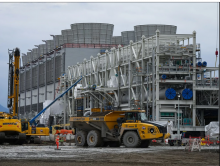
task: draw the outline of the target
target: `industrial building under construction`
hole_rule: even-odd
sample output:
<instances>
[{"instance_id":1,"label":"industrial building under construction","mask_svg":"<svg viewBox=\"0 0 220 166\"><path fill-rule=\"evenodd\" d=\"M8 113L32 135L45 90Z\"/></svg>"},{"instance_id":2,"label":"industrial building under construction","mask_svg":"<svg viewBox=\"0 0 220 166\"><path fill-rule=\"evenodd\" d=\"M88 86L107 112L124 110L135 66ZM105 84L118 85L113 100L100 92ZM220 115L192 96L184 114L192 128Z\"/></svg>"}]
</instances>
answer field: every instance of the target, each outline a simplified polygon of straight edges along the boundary
<instances>
[{"instance_id":1,"label":"industrial building under construction","mask_svg":"<svg viewBox=\"0 0 220 166\"><path fill-rule=\"evenodd\" d=\"M217 121L218 107L218 101L219 79L214 75L218 73L218 67L208 67L206 59L202 59L200 42L196 40L196 30L188 34L176 34L177 27L172 25L154 25L150 24L134 26L134 30L121 32L121 36L113 36L114 25L102 23L77 23L71 25L71 29L61 30L61 35L51 35L54 40L43 40L44 44L40 44L22 56L22 65L20 68L20 83L19 112L22 117L31 118L57 96L82 76L82 81L51 108L50 112L42 118L43 123L48 125L60 123L67 123L70 116L79 116L91 114L91 109L96 109L98 113L107 110L125 110L140 109L145 110L148 120L161 121L174 121L173 131L177 131L177 122L180 121L180 131L204 131L204 126L211 121Z\"/></svg>"}]
</instances>

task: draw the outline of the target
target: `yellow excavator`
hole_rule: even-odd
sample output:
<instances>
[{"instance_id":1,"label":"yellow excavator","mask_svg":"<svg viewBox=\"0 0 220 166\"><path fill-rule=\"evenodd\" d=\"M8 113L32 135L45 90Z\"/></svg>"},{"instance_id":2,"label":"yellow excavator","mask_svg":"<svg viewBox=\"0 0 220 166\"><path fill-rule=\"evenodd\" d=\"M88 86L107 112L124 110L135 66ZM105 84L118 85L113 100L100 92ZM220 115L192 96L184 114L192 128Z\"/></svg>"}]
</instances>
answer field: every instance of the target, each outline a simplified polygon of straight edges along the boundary
<instances>
[{"instance_id":1,"label":"yellow excavator","mask_svg":"<svg viewBox=\"0 0 220 166\"><path fill-rule=\"evenodd\" d=\"M42 110L34 117L29 121L25 119L18 119L18 99L19 93L18 95L19 87L19 67L20 51L17 47L16 49L9 52L9 68L8 89L8 108L13 111L12 112L11 114L7 114L2 112L0 112L0 144L7 142L14 144L23 144L24 142L28 143L33 141L33 143L40 143L40 138L37 136L49 136L49 128L44 126L45 125L39 125L34 121L42 114L52 105L65 94L73 88L76 84L82 80L82 77L78 80L72 85L64 92L55 99L47 106ZM14 61L13 59L14 56Z\"/></svg>"},{"instance_id":2,"label":"yellow excavator","mask_svg":"<svg viewBox=\"0 0 220 166\"><path fill-rule=\"evenodd\" d=\"M34 121L42 114L52 105L65 94L73 88L76 84L82 80L82 77L78 80L65 91L55 99L47 106L42 110L34 117L29 121L25 119L18 119L18 105L19 77L19 68L20 50L16 47L15 51L9 52L9 68L8 89L8 108L13 111L12 112L11 114L7 114L2 112L0 112L0 144L7 142L14 144L23 144L24 142L28 143L33 141L33 143L40 143L40 138L37 136L49 136L49 128L41 124L38 124ZM14 56L14 61L13 59Z\"/></svg>"},{"instance_id":3,"label":"yellow excavator","mask_svg":"<svg viewBox=\"0 0 220 166\"><path fill-rule=\"evenodd\" d=\"M19 79L19 68L20 54L20 50L17 48L14 50L9 51L9 67L8 88L8 108L12 112L8 114L3 112L0 112L0 144L7 142L13 144L22 144L26 142L30 142L33 138L33 143L40 143L40 138L39 140L38 136L49 136L49 128L45 127L32 127L29 121L28 121L24 119L18 119L18 111Z\"/></svg>"}]
</instances>

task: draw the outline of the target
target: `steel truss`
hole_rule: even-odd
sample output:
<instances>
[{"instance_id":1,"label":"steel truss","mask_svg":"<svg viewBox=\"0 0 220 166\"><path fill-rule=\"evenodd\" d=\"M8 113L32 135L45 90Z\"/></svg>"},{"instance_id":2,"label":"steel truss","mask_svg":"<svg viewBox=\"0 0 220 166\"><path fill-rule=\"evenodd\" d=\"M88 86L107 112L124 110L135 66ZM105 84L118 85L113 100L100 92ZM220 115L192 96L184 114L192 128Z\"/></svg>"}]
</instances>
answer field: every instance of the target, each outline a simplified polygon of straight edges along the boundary
<instances>
[{"instance_id":1,"label":"steel truss","mask_svg":"<svg viewBox=\"0 0 220 166\"><path fill-rule=\"evenodd\" d=\"M173 119L176 123L177 119L177 111L174 111L176 117L162 117L160 112L165 112L162 110L176 110L179 104L183 116L192 119L192 124L188 126L182 125L181 129L192 128L188 130L203 130L196 122L197 116L196 114L197 106L201 103L196 100L197 95L196 91L203 91L208 89L211 93L219 89L218 84L219 83L213 84L212 81L217 81L210 78L211 82L206 86L204 86L204 70L210 72L218 70L218 68L212 67L197 67L196 62L201 61L200 44L196 45L196 33L194 30L192 34L184 34L168 35L160 34L159 30L157 30L155 35L149 38L142 36L142 40L136 42L130 41L131 44L123 47L119 45L117 49L106 50L104 55L99 54L95 57L91 56L89 60L85 59L82 63L77 62L77 65L69 66L66 73L67 75L67 81L70 85L80 77L83 76L84 78L81 82L83 88L82 92L83 102L83 112L96 108L104 107L108 103L116 110L145 109L149 119L156 120L155 121ZM184 88L190 88L193 92L193 97L189 100L184 100L181 96L179 103L177 98L168 101L164 95L165 91L164 90L169 87L176 88L178 93ZM68 107L75 117L77 109L72 103L77 99L74 99L73 95L68 95L69 105ZM212 104L216 103L218 96L217 93L213 99ZM202 78L201 81L197 81L197 74L201 74ZM160 78L164 73L169 77L165 79ZM95 84L96 89L90 89ZM98 101L93 103L93 100Z\"/></svg>"}]
</instances>

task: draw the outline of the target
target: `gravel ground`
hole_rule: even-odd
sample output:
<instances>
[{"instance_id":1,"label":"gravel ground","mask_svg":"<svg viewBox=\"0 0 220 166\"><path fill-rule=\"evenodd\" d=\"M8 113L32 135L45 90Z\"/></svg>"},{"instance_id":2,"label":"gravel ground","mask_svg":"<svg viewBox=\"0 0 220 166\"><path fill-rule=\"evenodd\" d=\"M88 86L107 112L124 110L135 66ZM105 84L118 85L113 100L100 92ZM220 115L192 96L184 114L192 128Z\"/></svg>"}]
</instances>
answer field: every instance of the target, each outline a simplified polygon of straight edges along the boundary
<instances>
[{"instance_id":1,"label":"gravel ground","mask_svg":"<svg viewBox=\"0 0 220 166\"><path fill-rule=\"evenodd\" d=\"M26 145L22 146L8 145L0 146L0 165L7 166L20 166L18 165L27 166L42 166L46 165L50 166L71 165L83 166L92 165L99 166L103 165L107 166L114 165L121 166L130 165L134 166L138 165L157 166L155 165L183 166L181 165L194 166L198 165L201 166L210 166L219 165L219 146L202 147L201 152L194 152L184 151L184 147L156 146L151 146L148 148L126 148L122 146L119 148L84 148L73 146L60 146L61 150L54 150L55 146L39 146L33 145L35 146Z\"/></svg>"}]
</instances>

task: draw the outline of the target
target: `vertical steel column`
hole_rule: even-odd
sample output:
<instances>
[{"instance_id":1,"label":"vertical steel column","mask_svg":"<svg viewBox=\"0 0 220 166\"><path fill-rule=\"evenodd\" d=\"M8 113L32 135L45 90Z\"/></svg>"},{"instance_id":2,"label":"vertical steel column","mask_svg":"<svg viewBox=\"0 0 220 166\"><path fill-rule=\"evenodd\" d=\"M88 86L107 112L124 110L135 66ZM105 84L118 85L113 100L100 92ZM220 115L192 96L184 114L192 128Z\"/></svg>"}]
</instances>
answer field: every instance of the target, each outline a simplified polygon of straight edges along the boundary
<instances>
[{"instance_id":1,"label":"vertical steel column","mask_svg":"<svg viewBox=\"0 0 220 166\"><path fill-rule=\"evenodd\" d=\"M149 62L147 62L147 113L146 111L147 115L147 119L149 120L149 110L148 106L149 100Z\"/></svg>"},{"instance_id":2,"label":"vertical steel column","mask_svg":"<svg viewBox=\"0 0 220 166\"><path fill-rule=\"evenodd\" d=\"M218 121L220 121L220 105L219 101L220 97L220 85L218 85L219 90L218 91L218 103L219 107L218 112ZM218 76L219 80L218 78L218 84L220 84L220 80L219 82L220 76L220 56L219 59L219 63ZM220 2L219 5L218 11L219 13L216 14L220 15L219 9L220 9ZM218 20L219 26L218 24L218 29L220 27L220 25L219 27L220 23ZM220 33L219 33L218 40L220 37ZM219 49L220 47L220 41L219 43ZM219 31L219 29L217 30Z\"/></svg>"},{"instance_id":3,"label":"vertical steel column","mask_svg":"<svg viewBox=\"0 0 220 166\"><path fill-rule=\"evenodd\" d=\"M159 101L159 60L160 60L158 55L159 53L159 38L160 32L157 28L156 33L156 73L155 71L156 77L156 83L155 81L156 87L156 98L153 99L155 99L156 109L156 113L155 111L156 115L155 115L156 117L156 121L159 121L159 115L160 113L159 108L159 104L156 103Z\"/></svg>"},{"instance_id":4,"label":"vertical steel column","mask_svg":"<svg viewBox=\"0 0 220 166\"><path fill-rule=\"evenodd\" d=\"M32 74L33 76L32 71L32 66L33 68L32 64L33 66L32 60L33 62L33 56L32 52L34 51L31 51L31 64L30 62L31 66L31 73L30 71L31 74L30 79L31 77L30 82L31 89L30 87L31 94L30 97L31 101L30 108L30 112L32 112L32 89L33 91L32 86L33 86L32 83Z\"/></svg>"},{"instance_id":5,"label":"vertical steel column","mask_svg":"<svg viewBox=\"0 0 220 166\"><path fill-rule=\"evenodd\" d=\"M143 109L144 97L143 92L144 94L144 87L143 89L144 83L143 73L144 75L143 71L144 73L144 64L145 50L145 37L143 34L142 39L142 55L141 59L142 57L141 62L141 70L142 68L141 73L141 109Z\"/></svg>"},{"instance_id":6,"label":"vertical steel column","mask_svg":"<svg viewBox=\"0 0 220 166\"><path fill-rule=\"evenodd\" d=\"M178 112L177 116L178 122L177 129L178 139L180 139L179 135L180 137L180 127L179 123L180 117L180 112L179 108L180 98L179 100L180 96L178 96ZM179 94L178 93L178 95L179 95Z\"/></svg>"},{"instance_id":7,"label":"vertical steel column","mask_svg":"<svg viewBox=\"0 0 220 166\"><path fill-rule=\"evenodd\" d=\"M91 56L90 59L90 84L92 87L93 83L92 75L93 71L93 65L92 64L93 56Z\"/></svg>"},{"instance_id":8,"label":"vertical steel column","mask_svg":"<svg viewBox=\"0 0 220 166\"><path fill-rule=\"evenodd\" d=\"M117 106L119 109L121 102L120 98L121 100L120 87L120 81L121 83L120 79L121 81L120 67L120 63L121 49L121 45L119 45L118 48L118 101ZM117 54L117 49L116 52Z\"/></svg>"},{"instance_id":9,"label":"vertical steel column","mask_svg":"<svg viewBox=\"0 0 220 166\"><path fill-rule=\"evenodd\" d=\"M147 98L147 104L149 104L149 101L152 101L151 92L152 86L152 82L150 85L149 82L149 64L151 63L152 65L151 61L152 63L152 58L148 57L150 56L149 53L149 48L150 50L149 45L150 40L148 37L147 42L147 53L148 61L147 63L148 67L147 68L148 72L147 70L148 76L148 82L147 87L148 85ZM149 115L149 105L147 105L148 113ZM151 120L150 117L149 120ZM152 114L151 115L152 117Z\"/></svg>"},{"instance_id":10,"label":"vertical steel column","mask_svg":"<svg viewBox=\"0 0 220 166\"><path fill-rule=\"evenodd\" d=\"M107 68L108 67L107 64L108 63L107 59L109 55L108 52L108 50L106 50L105 53L106 54L105 59L105 72L104 70L105 75L104 82L104 86L106 89L107 85L107 75L108 77ZM104 104L105 104L104 107L107 106L106 95L105 93L104 97L105 95Z\"/></svg>"},{"instance_id":11,"label":"vertical steel column","mask_svg":"<svg viewBox=\"0 0 220 166\"><path fill-rule=\"evenodd\" d=\"M54 94L54 100L55 98L55 85L56 81L55 74L55 66L56 68L55 64L56 50L56 38L53 34L54 44L54 53L53 66L53 78L54 88L53 86Z\"/></svg>"},{"instance_id":12,"label":"vertical steel column","mask_svg":"<svg viewBox=\"0 0 220 166\"><path fill-rule=\"evenodd\" d=\"M46 53L44 54L45 56L45 68L44 66L45 72L45 76L44 74L45 81L44 79L45 83L45 102L47 99L47 55L48 51L47 42L46 40L42 40L44 43L45 41L46 47Z\"/></svg>"},{"instance_id":13,"label":"vertical steel column","mask_svg":"<svg viewBox=\"0 0 220 166\"><path fill-rule=\"evenodd\" d=\"M100 66L100 58L101 54L99 52L97 55L97 59L96 57L97 61L96 65L97 65L95 73L97 77L95 78L97 78L96 83L97 85L101 85L101 81L99 84L100 77L99 76L99 72L100 68L99 70Z\"/></svg>"},{"instance_id":14,"label":"vertical steel column","mask_svg":"<svg viewBox=\"0 0 220 166\"><path fill-rule=\"evenodd\" d=\"M38 66L37 72L38 70L37 79L37 86L38 84L37 89L37 112L39 112L39 82L40 84L39 80L40 76L38 75L40 75L39 68L39 56L37 60L38 60L38 64L37 62Z\"/></svg>"},{"instance_id":15,"label":"vertical steel column","mask_svg":"<svg viewBox=\"0 0 220 166\"><path fill-rule=\"evenodd\" d=\"M102 63L101 63L101 77L102 79L101 78L102 82L101 83L102 86L105 85L103 84L103 80L104 80L104 72L103 71L104 70L104 67L103 66L104 66L104 61L102 60ZM103 59L103 58L102 58Z\"/></svg>"},{"instance_id":16,"label":"vertical steel column","mask_svg":"<svg viewBox=\"0 0 220 166\"><path fill-rule=\"evenodd\" d=\"M39 82L40 84L39 80L40 76L38 75L40 75L39 66L39 59L40 55L39 46L38 47L38 52L37 65L37 69L38 73L37 74L37 112L39 112Z\"/></svg>"},{"instance_id":17,"label":"vertical steel column","mask_svg":"<svg viewBox=\"0 0 220 166\"><path fill-rule=\"evenodd\" d=\"M93 71L92 66L92 62L93 56L90 57L90 63L89 61L90 65L90 74L89 72L90 76L90 86L91 86L93 82L91 81L93 81L92 76L92 69ZM94 107L93 98L90 94L90 114L92 114L91 109Z\"/></svg>"},{"instance_id":18,"label":"vertical steel column","mask_svg":"<svg viewBox=\"0 0 220 166\"><path fill-rule=\"evenodd\" d=\"M153 48L152 55L152 119L154 122L155 118L155 49L153 46L152 50Z\"/></svg>"},{"instance_id":19,"label":"vertical steel column","mask_svg":"<svg viewBox=\"0 0 220 166\"><path fill-rule=\"evenodd\" d=\"M92 111L91 111L93 107L93 98L90 94L90 114L92 114Z\"/></svg>"},{"instance_id":20,"label":"vertical steel column","mask_svg":"<svg viewBox=\"0 0 220 166\"><path fill-rule=\"evenodd\" d=\"M204 110L201 110L201 126L202 126L206 125L204 123Z\"/></svg>"},{"instance_id":21,"label":"vertical steel column","mask_svg":"<svg viewBox=\"0 0 220 166\"><path fill-rule=\"evenodd\" d=\"M64 129L66 129L65 125L66 123L66 111L67 103L66 98L66 94L64 94L63 98L64 96L64 106L65 104L64 113ZM66 76L65 73L63 78L65 79L63 79L64 83L64 91L66 91Z\"/></svg>"},{"instance_id":22,"label":"vertical steel column","mask_svg":"<svg viewBox=\"0 0 220 166\"><path fill-rule=\"evenodd\" d=\"M195 71L196 65L196 31L193 31L193 118L192 116L193 122L193 127L197 126L196 125L196 92L195 88L196 84L195 85L196 77L196 69Z\"/></svg>"},{"instance_id":23,"label":"vertical steel column","mask_svg":"<svg viewBox=\"0 0 220 166\"><path fill-rule=\"evenodd\" d=\"M107 65L108 61L107 63L108 54L108 50L106 50L105 53L106 53L105 60L105 77L104 86L107 87Z\"/></svg>"},{"instance_id":24,"label":"vertical steel column","mask_svg":"<svg viewBox=\"0 0 220 166\"><path fill-rule=\"evenodd\" d=\"M69 111L69 115L73 115L72 106L72 102L74 95L74 93L73 88L69 91L68 92L68 96L67 94L68 98L67 97L68 101L68 105ZM69 73L67 76L68 85L72 86L72 82L70 77L69 79L69 75L70 75ZM68 71L70 72L70 66L68 66ZM70 92L70 91L72 91L72 97ZM56 89L55 90L56 92Z\"/></svg>"},{"instance_id":25,"label":"vertical steel column","mask_svg":"<svg viewBox=\"0 0 220 166\"><path fill-rule=\"evenodd\" d=\"M85 112L86 105L86 96L84 94L83 101L83 115L86 111Z\"/></svg>"},{"instance_id":26,"label":"vertical steel column","mask_svg":"<svg viewBox=\"0 0 220 166\"><path fill-rule=\"evenodd\" d=\"M25 98L24 96L25 100L24 112L25 116L26 116L26 64L24 65L25 71L25 77L24 84L25 82L24 87L25 91L24 92ZM26 118L28 117L24 117Z\"/></svg>"},{"instance_id":27,"label":"vertical steel column","mask_svg":"<svg viewBox=\"0 0 220 166\"><path fill-rule=\"evenodd\" d=\"M128 61L129 65L129 68L128 73L129 71L129 75L128 82L129 80L128 85L128 105L130 110L131 108L131 87L132 75L131 71L132 73L132 45L133 41L130 41L130 46L129 44L130 48L130 52L129 63Z\"/></svg>"}]
</instances>

